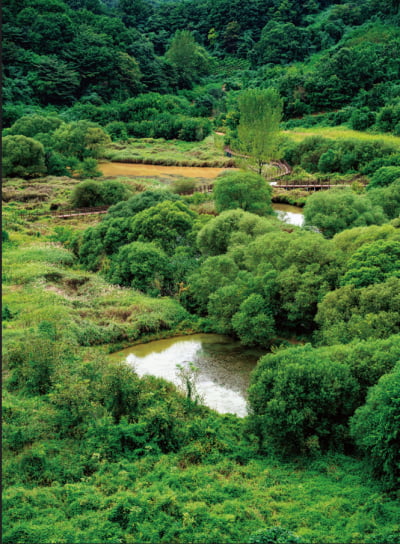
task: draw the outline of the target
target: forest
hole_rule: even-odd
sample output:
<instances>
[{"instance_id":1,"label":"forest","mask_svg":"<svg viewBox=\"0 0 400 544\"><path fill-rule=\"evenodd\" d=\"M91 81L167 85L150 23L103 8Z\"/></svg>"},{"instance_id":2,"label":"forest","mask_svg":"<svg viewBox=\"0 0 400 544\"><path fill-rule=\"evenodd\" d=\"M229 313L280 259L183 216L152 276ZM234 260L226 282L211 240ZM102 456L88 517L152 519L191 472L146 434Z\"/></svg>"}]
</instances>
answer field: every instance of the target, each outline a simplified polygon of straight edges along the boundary
<instances>
[{"instance_id":1,"label":"forest","mask_svg":"<svg viewBox=\"0 0 400 544\"><path fill-rule=\"evenodd\" d=\"M400 540L400 6L399 0L306 0L4 0L3 9L2 203L3 503L3 543L8 544L105 544L110 543L245 544L397 544ZM208 408L198 393L196 367L181 368L179 385L153 375L142 375L114 355L126 347L195 333L217 334L262 353L250 375L245 418ZM295 205L305 218L301 227L284 221L276 214L277 204ZM142 173L130 174L127 167L140 167Z\"/></svg>"}]
</instances>

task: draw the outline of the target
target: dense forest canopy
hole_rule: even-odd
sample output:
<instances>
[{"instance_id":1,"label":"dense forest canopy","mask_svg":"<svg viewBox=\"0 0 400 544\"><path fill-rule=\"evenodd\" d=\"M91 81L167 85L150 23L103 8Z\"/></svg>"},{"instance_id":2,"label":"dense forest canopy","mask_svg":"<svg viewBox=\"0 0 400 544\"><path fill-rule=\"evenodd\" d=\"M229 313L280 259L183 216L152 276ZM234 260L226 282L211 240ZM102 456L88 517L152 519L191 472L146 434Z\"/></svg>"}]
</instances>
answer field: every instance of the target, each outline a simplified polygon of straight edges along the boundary
<instances>
[{"instance_id":1,"label":"dense forest canopy","mask_svg":"<svg viewBox=\"0 0 400 544\"><path fill-rule=\"evenodd\" d=\"M400 0L361 0L357 2L312 0L5 0L3 7L3 266L4 298L2 310L4 370L4 543L156 542L343 543L394 544L400 540L399 523L400 198ZM246 418L221 415L203 405L196 393L196 368L181 369L182 387L152 376L141 377L125 364L109 362L108 354L134 343L194 332L218 333L264 353L251 375ZM101 175L99 161L190 166L239 167L208 181L163 175L130 177ZM271 200L304 205L304 227L297 227L277 219ZM61 220L56 213L100 206L102 215ZM336 188L309 192L279 188L282 164L289 184Z\"/></svg>"}]
</instances>

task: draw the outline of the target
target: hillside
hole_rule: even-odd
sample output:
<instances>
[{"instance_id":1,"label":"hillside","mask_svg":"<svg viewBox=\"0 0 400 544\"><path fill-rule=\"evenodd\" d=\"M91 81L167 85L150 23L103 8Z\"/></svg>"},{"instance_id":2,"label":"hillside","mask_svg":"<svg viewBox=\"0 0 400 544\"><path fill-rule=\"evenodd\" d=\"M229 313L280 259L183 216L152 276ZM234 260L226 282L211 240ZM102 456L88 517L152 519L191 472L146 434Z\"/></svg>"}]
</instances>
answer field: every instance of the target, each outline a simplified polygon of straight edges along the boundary
<instances>
[{"instance_id":1,"label":"hillside","mask_svg":"<svg viewBox=\"0 0 400 544\"><path fill-rule=\"evenodd\" d=\"M3 359L3 542L7 544L205 543L394 544L400 541L399 483L400 349L400 1L253 0L6 0L3 7L3 294L2 317ZM140 373L118 353L126 347L196 334L220 336L232 351L253 350L259 360L250 373L227 358L221 362L247 381L243 417L211 410L199 394L199 356L187 355L176 369L177 383ZM279 220L274 202L302 205L303 227ZM225 386L223 367L219 385Z\"/></svg>"}]
</instances>

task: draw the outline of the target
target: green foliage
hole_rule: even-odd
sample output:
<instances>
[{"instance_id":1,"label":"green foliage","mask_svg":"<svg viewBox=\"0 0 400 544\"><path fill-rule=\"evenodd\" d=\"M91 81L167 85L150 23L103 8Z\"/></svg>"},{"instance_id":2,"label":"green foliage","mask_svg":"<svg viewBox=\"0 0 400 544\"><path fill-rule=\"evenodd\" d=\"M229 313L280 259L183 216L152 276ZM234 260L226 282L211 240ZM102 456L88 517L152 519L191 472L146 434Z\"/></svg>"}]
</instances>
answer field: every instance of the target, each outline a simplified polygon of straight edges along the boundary
<instances>
[{"instance_id":1,"label":"green foliage","mask_svg":"<svg viewBox=\"0 0 400 544\"><path fill-rule=\"evenodd\" d=\"M166 254L154 243L132 242L131 244L120 247L119 251L111 260L109 269L107 275L112 282L124 286L128 286L154 296L167 293L170 280L170 268Z\"/></svg>"},{"instance_id":2,"label":"green foliage","mask_svg":"<svg viewBox=\"0 0 400 544\"><path fill-rule=\"evenodd\" d=\"M318 335L325 344L348 343L354 339L381 338L386 338L392 334L397 334L400 330L400 313L399 278L391 277L385 282L371 285L357 289L354 285L348 285L329 293L327 293L319 305L315 320L320 328Z\"/></svg>"},{"instance_id":3,"label":"green foliage","mask_svg":"<svg viewBox=\"0 0 400 544\"><path fill-rule=\"evenodd\" d=\"M189 276L188 280L190 287L190 297L196 306L197 312L202 313L206 312L209 296L220 287L227 285L233 281L238 272L238 268L232 259L224 255L206 258L200 269Z\"/></svg>"},{"instance_id":4,"label":"green foliage","mask_svg":"<svg viewBox=\"0 0 400 544\"><path fill-rule=\"evenodd\" d=\"M191 241L193 222L195 215L184 203L177 201L176 202L164 201L136 214L132 221L129 235L129 239L141 242L153 242L158 243L167 254L171 254L178 245L186 245Z\"/></svg>"},{"instance_id":5,"label":"green foliage","mask_svg":"<svg viewBox=\"0 0 400 544\"><path fill-rule=\"evenodd\" d=\"M320 191L310 196L307 200L304 210L305 225L310 225L316 227L323 232L325 236L330 238L339 232L346 229L365 225L382 224L385 219L381 208L374 206L368 198L364 195L359 195L355 193L350 189L336 189L338 190Z\"/></svg>"},{"instance_id":6,"label":"green foliage","mask_svg":"<svg viewBox=\"0 0 400 544\"><path fill-rule=\"evenodd\" d=\"M252 294L245 300L241 304L238 312L232 317L232 327L244 345L259 345L267 348L271 343L275 332L274 323L274 319L272 313L263 297L257 294Z\"/></svg>"},{"instance_id":7,"label":"green foliage","mask_svg":"<svg viewBox=\"0 0 400 544\"><path fill-rule=\"evenodd\" d=\"M249 544L299 544L303 541L293 533L287 529L280 526L276 526L265 529L260 530L250 536L248 540Z\"/></svg>"},{"instance_id":8,"label":"green foliage","mask_svg":"<svg viewBox=\"0 0 400 544\"><path fill-rule=\"evenodd\" d=\"M311 136L298 143L291 143L286 145L284 149L284 158L293 166L299 165L307 171L312 173L320 171L325 172L329 172L352 173L366 168L369 163L374 160L388 158L397 151L395 147L388 145L383 141L377 140L347 139L349 138L333 140L320 136Z\"/></svg>"},{"instance_id":9,"label":"green foliage","mask_svg":"<svg viewBox=\"0 0 400 544\"><path fill-rule=\"evenodd\" d=\"M209 71L210 59L205 49L196 43L193 34L187 30L177 30L166 53L166 57L173 67L177 70L179 86L183 88L188 87L190 88L194 82L198 81L200 76L204 75Z\"/></svg>"},{"instance_id":10,"label":"green foliage","mask_svg":"<svg viewBox=\"0 0 400 544\"><path fill-rule=\"evenodd\" d=\"M124 200L127 200L130 194L129 188L117 181L105 181L101 182L89 181L84 181L74 187L70 199L71 206L74 208L80 208L101 206L112 205Z\"/></svg>"},{"instance_id":11,"label":"green foliage","mask_svg":"<svg viewBox=\"0 0 400 544\"><path fill-rule=\"evenodd\" d=\"M197 236L197 244L202 254L211 256L221 254L226 252L231 243L243 243L243 240L251 240L257 236L274 230L278 228L273 221L266 218L261 218L257 215L245 211L241 209L223 211L217 218L211 219L199 232Z\"/></svg>"},{"instance_id":12,"label":"green foliage","mask_svg":"<svg viewBox=\"0 0 400 544\"><path fill-rule=\"evenodd\" d=\"M373 175L371 181L368 185L368 190L372 190L370 189L385 187L400 179L400 166L383 166L376 171Z\"/></svg>"},{"instance_id":13,"label":"green foliage","mask_svg":"<svg viewBox=\"0 0 400 544\"><path fill-rule=\"evenodd\" d=\"M251 421L262 445L267 440L282 454L303 454L331 448L338 448L348 441L347 422L357 406L359 385L352 376L347 365L318 356L309 345L302 348L294 348L263 357L260 361L249 390L249 400L251 411Z\"/></svg>"},{"instance_id":14,"label":"green foliage","mask_svg":"<svg viewBox=\"0 0 400 544\"><path fill-rule=\"evenodd\" d=\"M374 205L380 206L383 210L386 216L390 219L394 219L400 215L400 179L394 181L387 186L382 188L372 189L368 191L368 196Z\"/></svg>"},{"instance_id":15,"label":"green foliage","mask_svg":"<svg viewBox=\"0 0 400 544\"><path fill-rule=\"evenodd\" d=\"M10 136L4 138L2 144L2 154L3 152L2 168L3 176L8 177L13 177L17 176L24 177L38 176L43 175L46 171L44 151L43 145L39 142L31 138L22 135Z\"/></svg>"},{"instance_id":16,"label":"green foliage","mask_svg":"<svg viewBox=\"0 0 400 544\"><path fill-rule=\"evenodd\" d=\"M375 120L375 116L373 112L366 107L361 108L353 110L350 119L350 125L352 129L357 130L366 130L374 124Z\"/></svg>"},{"instance_id":17,"label":"green foliage","mask_svg":"<svg viewBox=\"0 0 400 544\"><path fill-rule=\"evenodd\" d=\"M29 114L31 115L22 116L14 123L12 125L8 131L8 134L13 135L22 135L32 138L39 134L50 133L54 132L63 122L60 118L53 116L45 116L37 114Z\"/></svg>"},{"instance_id":18,"label":"green foliage","mask_svg":"<svg viewBox=\"0 0 400 544\"><path fill-rule=\"evenodd\" d=\"M335 235L332 241L336 247L345 253L347 257L351 256L356 250L364 244L371 243L380 240L400 240L400 231L387 222L383 226L372 225L368 227L358 227L345 230Z\"/></svg>"},{"instance_id":19,"label":"green foliage","mask_svg":"<svg viewBox=\"0 0 400 544\"><path fill-rule=\"evenodd\" d=\"M370 244L365 244L356 251L349 260L347 264L347 270L341 282L342 285L354 285L357 287L364 287L373 284L382 283L392 276L400 277L400 242L379 240Z\"/></svg>"},{"instance_id":20,"label":"green foliage","mask_svg":"<svg viewBox=\"0 0 400 544\"><path fill-rule=\"evenodd\" d=\"M81 161L89 157L97 157L105 145L111 141L110 138L98 124L83 120L61 125L54 133L53 136L56 143L56 150L57 150L69 156L75 156Z\"/></svg>"},{"instance_id":21,"label":"green foliage","mask_svg":"<svg viewBox=\"0 0 400 544\"><path fill-rule=\"evenodd\" d=\"M93 178L98 177L102 175L101 171L97 167L97 161L93 158L87 157L80 163L77 169L77 173L79 177Z\"/></svg>"},{"instance_id":22,"label":"green foliage","mask_svg":"<svg viewBox=\"0 0 400 544\"><path fill-rule=\"evenodd\" d=\"M380 478L387 489L398 490L400 480L399 437L400 399L400 368L398 364L392 372L382 377L378 383L369 391L366 404L357 410L351 421L351 431L357 444L367 457L368 461L374 472Z\"/></svg>"},{"instance_id":23,"label":"green foliage","mask_svg":"<svg viewBox=\"0 0 400 544\"><path fill-rule=\"evenodd\" d=\"M240 119L238 127L238 135L240 148L243 153L250 156L249 160L255 162L258 174L261 174L263 165L269 162L270 160L279 158L279 125L282 113L282 101L275 89L271 88L269 89L253 89L245 91L239 95L238 100Z\"/></svg>"},{"instance_id":24,"label":"green foliage","mask_svg":"<svg viewBox=\"0 0 400 544\"><path fill-rule=\"evenodd\" d=\"M170 201L174 202L180 200L179 196L165 190L157 190L155 191L147 191L136 195L111 207L102 222L96 226L89 228L84 232L79 250L80 261L91 270L97 270L105 265L104 258L118 252L119 247L128 243L131 239L131 225L132 217L144 210L164 201Z\"/></svg>"},{"instance_id":25,"label":"green foliage","mask_svg":"<svg viewBox=\"0 0 400 544\"><path fill-rule=\"evenodd\" d=\"M246 211L260 215L267 215L272 212L271 203L271 187L262 177L256 174L242 171L224 175L216 179L214 186L214 193L215 203L218 213L226 210L240 208Z\"/></svg>"}]
</instances>

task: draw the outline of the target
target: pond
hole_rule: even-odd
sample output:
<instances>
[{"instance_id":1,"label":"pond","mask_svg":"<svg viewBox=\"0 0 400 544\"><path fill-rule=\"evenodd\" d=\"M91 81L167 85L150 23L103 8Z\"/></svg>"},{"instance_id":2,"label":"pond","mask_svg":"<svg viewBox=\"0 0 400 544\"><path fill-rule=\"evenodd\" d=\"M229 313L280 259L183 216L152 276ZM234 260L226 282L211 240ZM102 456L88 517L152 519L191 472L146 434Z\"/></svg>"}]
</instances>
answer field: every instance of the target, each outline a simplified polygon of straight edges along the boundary
<instances>
[{"instance_id":1,"label":"pond","mask_svg":"<svg viewBox=\"0 0 400 544\"><path fill-rule=\"evenodd\" d=\"M245 348L238 342L229 337L215 334L196 334L188 336L180 336L137 345L115 353L110 356L114 360L125 360L141 376L149 374L167 379L177 385L181 384L177 364L187 368L191 362L198 368L198 375L196 379L196 386L203 399L204 404L214 409L220 413L231 413L243 418L247 414L246 399L246 392L249 385L250 375L260 357L265 354L264 350Z\"/></svg>"},{"instance_id":2,"label":"pond","mask_svg":"<svg viewBox=\"0 0 400 544\"><path fill-rule=\"evenodd\" d=\"M236 170L232 168L202 167L168 166L160 165L141 164L133 163L106 162L102 162L97 165L104 176L148 176L153 177L169 175L172 176L181 176L187 178L195 178L214 179L221 173L225 171L232 171Z\"/></svg>"},{"instance_id":3,"label":"pond","mask_svg":"<svg viewBox=\"0 0 400 544\"><path fill-rule=\"evenodd\" d=\"M171 176L171 180L177 176L181 176L187 178L193 178L214 179L220 174L225 171L234 171L234 168L198 167L171 166L115 162L100 162L99 168L104 176L164 176ZM304 218L302 208L286 204L274 203L273 208L278 213L278 218L287 223L298 226L302 226L304 222Z\"/></svg>"},{"instance_id":4,"label":"pond","mask_svg":"<svg viewBox=\"0 0 400 544\"><path fill-rule=\"evenodd\" d=\"M273 208L277 213L279 219L287 223L297 226L303 226L304 222L304 217L302 208L295 206L286 204L278 203L273 203Z\"/></svg>"}]
</instances>

